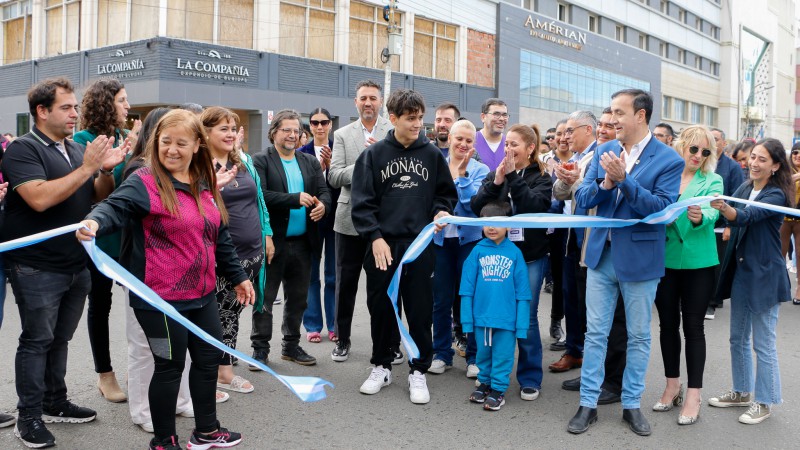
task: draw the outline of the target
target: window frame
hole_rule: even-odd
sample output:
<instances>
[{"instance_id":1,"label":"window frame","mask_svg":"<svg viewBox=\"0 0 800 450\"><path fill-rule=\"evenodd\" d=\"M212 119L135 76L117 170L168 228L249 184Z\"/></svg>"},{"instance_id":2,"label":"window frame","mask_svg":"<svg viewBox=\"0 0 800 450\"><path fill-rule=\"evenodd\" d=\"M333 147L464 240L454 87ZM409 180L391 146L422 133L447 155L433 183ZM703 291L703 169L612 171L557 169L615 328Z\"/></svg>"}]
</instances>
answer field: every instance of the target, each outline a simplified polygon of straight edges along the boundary
<instances>
[{"instance_id":1,"label":"window frame","mask_svg":"<svg viewBox=\"0 0 800 450\"><path fill-rule=\"evenodd\" d=\"M285 4L296 7L300 7L305 9L305 21L303 38L304 46L304 50L302 55L291 55L307 58L316 59L309 56L309 43L310 39L309 32L310 28L309 23L311 14L311 10L327 13L333 15L333 37L334 41L333 52L330 59L320 59L324 61L336 61L337 30L336 25L338 13L337 8L339 0L333 0L333 5L331 9L326 9L321 6L312 5L312 0L303 0L303 4L298 3L290 0L278 0L278 7ZM314 0L314 2L319 3L325 0ZM279 39L285 39L282 35Z\"/></svg>"},{"instance_id":2,"label":"window frame","mask_svg":"<svg viewBox=\"0 0 800 450\"><path fill-rule=\"evenodd\" d=\"M593 14L589 14L587 20L587 27L588 31L595 33L599 33L598 32L599 17L597 15Z\"/></svg>"},{"instance_id":3,"label":"window frame","mask_svg":"<svg viewBox=\"0 0 800 450\"><path fill-rule=\"evenodd\" d=\"M44 13L43 18L45 31L41 36L43 44L42 47L44 52L44 56L54 56L79 51L82 49L81 42L81 22L80 18L72 22L68 20L68 9L70 5L78 4L78 13L80 17L83 4L81 0L59 0L61 4L47 6L47 0L42 0L42 6ZM53 54L49 53L47 47L49 33L50 29L48 25L48 12L61 8L61 34L60 38L61 46L60 50ZM76 31L77 37L76 48L72 50L67 49L68 31L68 24L73 23L78 25Z\"/></svg>"},{"instance_id":4,"label":"window frame","mask_svg":"<svg viewBox=\"0 0 800 450\"><path fill-rule=\"evenodd\" d=\"M429 33L425 31L420 31L415 22L414 31L414 40L416 40L416 35L419 34L425 36L432 37L432 51L431 60L432 58L431 78L457 82L458 80L459 50L459 25L451 24L426 17L425 16L417 15L414 20L420 19L433 23L433 32ZM442 78L437 72L438 64L438 41L441 39L454 43L454 55L453 59L456 66L454 68L453 79ZM439 36L439 26L451 27L455 28L454 38L450 39L443 34ZM414 45L414 52L416 52L416 42Z\"/></svg>"},{"instance_id":5,"label":"window frame","mask_svg":"<svg viewBox=\"0 0 800 450\"><path fill-rule=\"evenodd\" d=\"M354 20L366 23L370 23L372 27L373 48L372 50L374 65L360 65L351 61L350 49L348 47L348 55L347 60L349 64L361 67L375 68L380 69L384 68L385 64L380 61L380 54L382 49L378 43L381 32L388 32L388 23L383 20L383 7L364 1L351 0L350 5L357 4L368 7L373 9L373 16L372 21L368 21L364 18L351 15L348 18L348 26L352 29L351 22ZM402 66L404 55L394 55L397 57L393 59L393 71L398 71ZM402 33L403 27L403 18L405 13L397 11L395 13L398 25L397 30ZM354 38L351 34L350 39Z\"/></svg>"}]
</instances>

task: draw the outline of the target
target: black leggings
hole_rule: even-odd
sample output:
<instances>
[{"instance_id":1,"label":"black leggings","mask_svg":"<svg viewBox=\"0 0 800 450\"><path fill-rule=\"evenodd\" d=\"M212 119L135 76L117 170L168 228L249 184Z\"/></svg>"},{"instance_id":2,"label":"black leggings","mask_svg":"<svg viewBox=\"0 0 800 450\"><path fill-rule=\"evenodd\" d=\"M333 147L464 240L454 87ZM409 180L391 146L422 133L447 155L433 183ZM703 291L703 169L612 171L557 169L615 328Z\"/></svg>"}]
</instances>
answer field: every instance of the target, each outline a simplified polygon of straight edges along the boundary
<instances>
[{"instance_id":1,"label":"black leggings","mask_svg":"<svg viewBox=\"0 0 800 450\"><path fill-rule=\"evenodd\" d=\"M151 310L135 309L135 315L146 336L153 355L155 367L148 394L155 436L160 440L176 434L175 412L182 373L184 369L187 348L192 358L189 376L189 386L195 414L195 426L198 432L207 433L217 430L216 403L215 395L218 367L222 352L191 333L184 327L160 312ZM222 340L222 332L217 302L213 300L203 307L180 312L183 316L218 340Z\"/></svg>"},{"instance_id":2,"label":"black leggings","mask_svg":"<svg viewBox=\"0 0 800 450\"><path fill-rule=\"evenodd\" d=\"M91 278L91 289L88 295L88 304L87 321L89 337L96 373L112 372L109 337L109 318L112 301L112 293L113 281L100 273L93 262L89 261L88 266Z\"/></svg>"},{"instance_id":3,"label":"black leggings","mask_svg":"<svg viewBox=\"0 0 800 450\"><path fill-rule=\"evenodd\" d=\"M681 344L679 328L682 317L684 336L686 343L686 360L688 380L688 388L701 388L706 357L706 344L704 332L704 317L715 288L714 267L697 269L684 269L680 270L668 269L658 285L655 303L658 311L660 323L660 341L666 378L680 378L680 364Z\"/></svg>"}]
</instances>

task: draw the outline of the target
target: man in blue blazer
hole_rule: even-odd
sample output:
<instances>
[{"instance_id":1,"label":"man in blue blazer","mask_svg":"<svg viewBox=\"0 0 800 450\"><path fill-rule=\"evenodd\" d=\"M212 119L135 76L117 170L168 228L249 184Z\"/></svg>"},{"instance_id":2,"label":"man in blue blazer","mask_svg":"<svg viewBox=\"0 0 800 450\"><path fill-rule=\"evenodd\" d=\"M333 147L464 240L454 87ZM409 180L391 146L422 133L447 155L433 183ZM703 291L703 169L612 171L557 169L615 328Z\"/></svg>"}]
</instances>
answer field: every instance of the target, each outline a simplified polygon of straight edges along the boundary
<instances>
[{"instance_id":1,"label":"man in blue blazer","mask_svg":"<svg viewBox=\"0 0 800 450\"><path fill-rule=\"evenodd\" d=\"M626 312L628 340L626 365L622 392L623 418L638 435L650 435L650 425L639 409L650 351L650 334L651 312L658 283L665 271L665 225L639 224L623 228L597 228L589 234L585 259L588 268L586 301L587 321L582 372L580 408L569 424L568 431L576 434L585 432L597 419L596 407L604 375L604 365L607 343L618 295L622 293ZM597 148L575 197L578 206L586 209L597 207L597 217L624 219L639 219L663 209L678 198L683 161L676 152L653 137L648 128L653 108L653 99L649 93L636 89L626 89L611 95L612 122L617 132L617 139Z\"/></svg>"}]
</instances>

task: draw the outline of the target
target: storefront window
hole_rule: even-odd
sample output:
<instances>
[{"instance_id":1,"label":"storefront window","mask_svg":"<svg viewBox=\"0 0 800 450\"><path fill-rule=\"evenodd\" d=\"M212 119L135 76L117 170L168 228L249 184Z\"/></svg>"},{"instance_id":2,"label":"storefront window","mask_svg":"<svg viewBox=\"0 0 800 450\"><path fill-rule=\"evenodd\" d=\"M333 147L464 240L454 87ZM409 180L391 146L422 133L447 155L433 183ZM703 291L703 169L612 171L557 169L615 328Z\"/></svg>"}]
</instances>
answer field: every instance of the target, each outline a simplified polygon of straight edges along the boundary
<instances>
[{"instance_id":1,"label":"storefront window","mask_svg":"<svg viewBox=\"0 0 800 450\"><path fill-rule=\"evenodd\" d=\"M334 57L335 29L335 0L280 0L280 42L279 51L284 54L332 61Z\"/></svg>"},{"instance_id":2,"label":"storefront window","mask_svg":"<svg viewBox=\"0 0 800 450\"><path fill-rule=\"evenodd\" d=\"M414 22L414 73L417 75L455 81L456 71L456 38L457 30L456 26L433 21L417 17Z\"/></svg>"},{"instance_id":3,"label":"storefront window","mask_svg":"<svg viewBox=\"0 0 800 450\"><path fill-rule=\"evenodd\" d=\"M380 58L381 51L388 46L387 22L383 18L383 9L376 6L358 2L350 2L349 63L353 65L377 68L384 68ZM393 57L392 66L393 71L400 71L400 57ZM396 12L395 17L398 23L402 23L402 15Z\"/></svg>"},{"instance_id":4,"label":"storefront window","mask_svg":"<svg viewBox=\"0 0 800 450\"><path fill-rule=\"evenodd\" d=\"M619 89L634 88L650 91L650 83L630 77L525 50L521 50L520 105L526 107L568 113L578 110L589 110L598 113L610 104L611 95Z\"/></svg>"}]
</instances>

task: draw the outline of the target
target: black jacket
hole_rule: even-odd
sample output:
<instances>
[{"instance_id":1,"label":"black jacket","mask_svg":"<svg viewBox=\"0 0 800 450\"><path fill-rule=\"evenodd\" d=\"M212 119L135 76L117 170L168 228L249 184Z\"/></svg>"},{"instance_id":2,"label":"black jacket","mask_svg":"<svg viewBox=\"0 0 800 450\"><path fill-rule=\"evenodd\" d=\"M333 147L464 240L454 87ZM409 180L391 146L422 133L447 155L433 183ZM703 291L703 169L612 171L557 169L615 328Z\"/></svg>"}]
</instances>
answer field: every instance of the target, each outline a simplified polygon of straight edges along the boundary
<instances>
[{"instance_id":1,"label":"black jacket","mask_svg":"<svg viewBox=\"0 0 800 450\"><path fill-rule=\"evenodd\" d=\"M300 208L300 193L288 193L287 179L280 156L276 148L272 146L253 156L253 163L261 181L261 187L270 218L270 225L273 231L273 242L278 252L282 247L285 241L289 220L290 210ZM329 214L331 210L331 197L319 163L315 157L295 150L295 156L303 178L304 192L317 197L325 206L325 215ZM306 231L305 235L311 247L313 254L319 257L321 253L321 244L317 222L313 222L307 213L306 218Z\"/></svg>"},{"instance_id":2,"label":"black jacket","mask_svg":"<svg viewBox=\"0 0 800 450\"><path fill-rule=\"evenodd\" d=\"M386 138L373 144L361 153L355 163L351 186L352 219L356 231L364 238L371 242L379 238L413 240L438 212L445 211L452 214L457 198L457 193L447 164L439 149L422 135L406 149L396 140L393 130L388 132Z\"/></svg>"},{"instance_id":3,"label":"black jacket","mask_svg":"<svg viewBox=\"0 0 800 450\"><path fill-rule=\"evenodd\" d=\"M341 190L340 188L333 188L328 181L327 176L330 169L329 167L325 172L326 184L329 190L331 197L331 211L326 210L326 214L319 222L319 228L323 233L329 230L332 230L334 225L336 209ZM313 138L309 141L310 142L296 151L305 153L317 158L314 145ZM333 141L329 139L329 147L333 149Z\"/></svg>"},{"instance_id":4,"label":"black jacket","mask_svg":"<svg viewBox=\"0 0 800 450\"><path fill-rule=\"evenodd\" d=\"M506 175L504 183L499 186L494 184L495 172L490 172L485 179L481 187L471 201L472 210L479 216L482 208L491 201L502 201L509 202L509 193L514 214L537 213L546 213L551 206L552 184L551 178L547 173L541 174L537 166L533 165L523 169L521 176L514 172ZM546 256L549 250L548 238L545 229L533 228L524 228L524 241L516 243L522 252L527 263Z\"/></svg>"}]
</instances>

